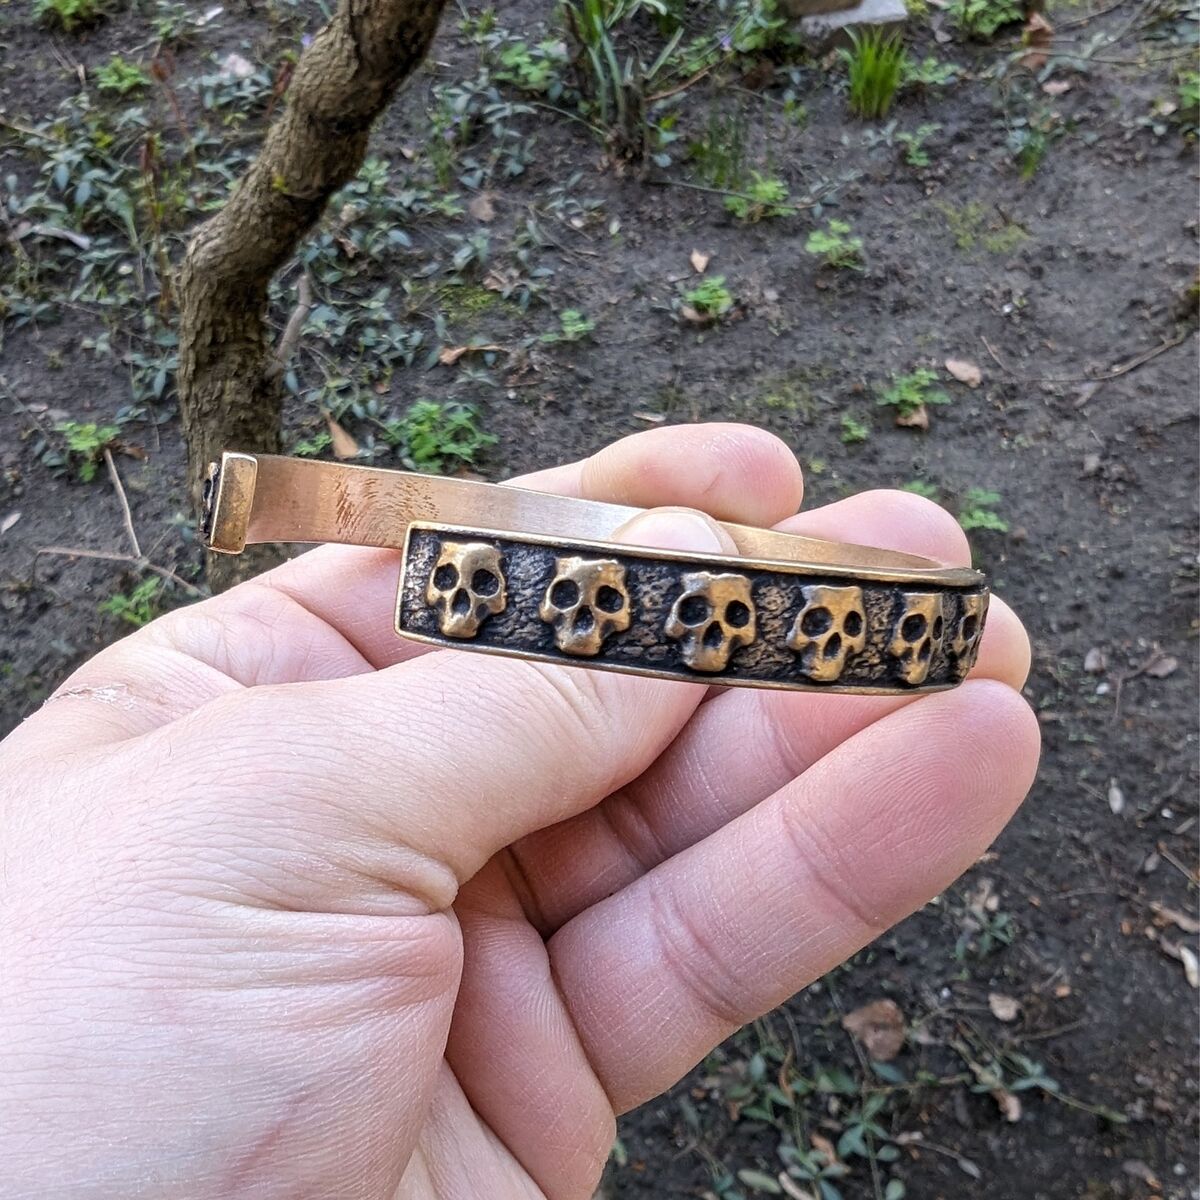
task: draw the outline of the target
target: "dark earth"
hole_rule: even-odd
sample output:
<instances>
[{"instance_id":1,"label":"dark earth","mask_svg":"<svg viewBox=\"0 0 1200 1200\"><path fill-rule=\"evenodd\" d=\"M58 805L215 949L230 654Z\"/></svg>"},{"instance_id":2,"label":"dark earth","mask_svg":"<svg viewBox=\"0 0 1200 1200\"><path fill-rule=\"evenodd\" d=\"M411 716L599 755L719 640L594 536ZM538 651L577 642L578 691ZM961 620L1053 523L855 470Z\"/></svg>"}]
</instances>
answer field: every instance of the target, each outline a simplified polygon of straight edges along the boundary
<instances>
[{"instance_id":1,"label":"dark earth","mask_svg":"<svg viewBox=\"0 0 1200 1200\"><path fill-rule=\"evenodd\" d=\"M760 51L727 57L647 111L675 115L669 164L615 165L569 92L447 133L438 91L478 77L490 54L449 9L430 59L380 125L371 152L391 165L355 213L333 212L310 260L320 304L294 364L285 422L288 447L321 451L324 406L380 465L404 465L379 432L418 398L470 404L496 443L475 454L474 471L494 479L579 456L652 423L717 419L756 422L784 437L807 467L809 505L871 487L922 485L972 526L976 558L1029 625L1035 653L1027 694L1041 721L1045 758L1032 796L987 857L958 884L848 964L725 1044L669 1094L624 1118L605 1189L617 1197L1063 1198L1197 1197L1197 432L1195 119L1177 93L1181 69L1194 68L1195 6L1103 1L1048 10L1056 34L1046 63L1022 67L1019 23L973 42L936 6L909 21L910 54L959 64L956 81L904 90L886 120L866 123L848 113L843 63L780 40ZM317 5L231 3L200 26L208 5L120 4L70 34L36 21L26 0L0 0L0 318L0 734L34 709L77 663L131 628L107 609L154 575L134 563L42 552L53 546L129 554L118 496L97 453L91 482L57 427L68 421L114 426L108 434L145 558L184 582L202 584L171 382L173 314L160 282L193 222L218 201L264 128L288 53L321 22ZM891 378L928 367L951 403L930 408L929 429L899 428L875 399ZM908 1037L899 1052L877 1066L841 1019L883 997L898 1005ZM720 190L744 190L749 168L781 177L797 212L743 224L724 211ZM704 327L681 312L680 293L698 282L691 252L706 254L736 301L722 320ZM561 36L552 10L521 0L496 5L497 29L531 44ZM864 241L862 270L825 267L804 246L833 217ZM167 78L120 95L96 89L95 72L116 53ZM740 143L737 186L712 185L698 141ZM83 151L63 106L83 96L114 136ZM595 328L577 340L544 340L568 309L584 312ZM896 135L929 123L928 165L912 165ZM184 586L151 582L150 611L189 602ZM621 46L663 45L645 15L632 18ZM436 365L438 348L474 343L504 347ZM718 30L732 6L705 4L688 20ZM248 79L218 78L230 51L247 59ZM947 358L979 367L977 388L951 377ZM825 1178L779 1175L800 1156ZM273 314L281 328L291 306L293 271ZM501 147L517 145L523 171L509 178ZM502 81L498 99L520 105L531 96ZM73 191L94 165L91 197Z\"/></svg>"}]
</instances>

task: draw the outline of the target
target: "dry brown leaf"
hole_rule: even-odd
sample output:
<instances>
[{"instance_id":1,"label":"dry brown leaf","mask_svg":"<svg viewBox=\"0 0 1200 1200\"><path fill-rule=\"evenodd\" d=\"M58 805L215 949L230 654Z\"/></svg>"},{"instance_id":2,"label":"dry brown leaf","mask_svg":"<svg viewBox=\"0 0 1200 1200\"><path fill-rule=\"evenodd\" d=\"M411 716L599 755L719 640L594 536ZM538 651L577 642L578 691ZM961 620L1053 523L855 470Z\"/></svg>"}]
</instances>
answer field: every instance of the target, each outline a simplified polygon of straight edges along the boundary
<instances>
[{"instance_id":1,"label":"dry brown leaf","mask_svg":"<svg viewBox=\"0 0 1200 1200\"><path fill-rule=\"evenodd\" d=\"M697 274L703 274L711 260L712 256L697 249L693 249L690 255L689 260L694 270Z\"/></svg>"},{"instance_id":2,"label":"dry brown leaf","mask_svg":"<svg viewBox=\"0 0 1200 1200\"><path fill-rule=\"evenodd\" d=\"M930 422L928 411L925 405L921 405L908 414L898 413L895 418L895 425L904 428L913 428L925 431L929 430Z\"/></svg>"},{"instance_id":3,"label":"dry brown leaf","mask_svg":"<svg viewBox=\"0 0 1200 1200\"><path fill-rule=\"evenodd\" d=\"M688 305L681 305L679 311L682 318L692 324L703 325L712 324L713 318L710 314L702 313Z\"/></svg>"},{"instance_id":4,"label":"dry brown leaf","mask_svg":"<svg viewBox=\"0 0 1200 1200\"><path fill-rule=\"evenodd\" d=\"M1188 984L1194 989L1200 989L1200 960L1190 947L1180 945L1178 948L1180 960L1182 963Z\"/></svg>"},{"instance_id":5,"label":"dry brown leaf","mask_svg":"<svg viewBox=\"0 0 1200 1200\"><path fill-rule=\"evenodd\" d=\"M826 1158L827 1164L832 1165L839 1162L835 1146L829 1139L818 1133L811 1133L809 1139L814 1149Z\"/></svg>"},{"instance_id":6,"label":"dry brown leaf","mask_svg":"<svg viewBox=\"0 0 1200 1200\"><path fill-rule=\"evenodd\" d=\"M979 387L982 381L982 372L978 365L968 360L947 359L944 364L945 368L953 378L973 389Z\"/></svg>"},{"instance_id":7,"label":"dry brown leaf","mask_svg":"<svg viewBox=\"0 0 1200 1200\"><path fill-rule=\"evenodd\" d=\"M0 535L7 533L20 519L22 515L20 510L9 512L0 522Z\"/></svg>"},{"instance_id":8,"label":"dry brown leaf","mask_svg":"<svg viewBox=\"0 0 1200 1200\"><path fill-rule=\"evenodd\" d=\"M334 456L339 459L346 459L356 457L359 453L359 447L355 439L333 418L329 412L322 410L331 440L331 446Z\"/></svg>"},{"instance_id":9,"label":"dry brown leaf","mask_svg":"<svg viewBox=\"0 0 1200 1200\"><path fill-rule=\"evenodd\" d=\"M1032 71L1040 70L1047 62L1054 35L1053 26L1042 13L1034 12L1029 15L1022 32L1022 41L1029 48L1021 59L1021 65Z\"/></svg>"},{"instance_id":10,"label":"dry brown leaf","mask_svg":"<svg viewBox=\"0 0 1200 1200\"><path fill-rule=\"evenodd\" d=\"M1158 679L1166 678L1172 674L1178 669L1179 661L1176 657L1166 654L1159 654L1154 660L1143 669L1143 674Z\"/></svg>"},{"instance_id":11,"label":"dry brown leaf","mask_svg":"<svg viewBox=\"0 0 1200 1200\"><path fill-rule=\"evenodd\" d=\"M1160 902L1154 901L1149 905L1159 924L1173 924L1186 933L1193 934L1200 933L1200 921L1190 915L1168 907ZM5 526L0 522L0 532L4 531Z\"/></svg>"},{"instance_id":12,"label":"dry brown leaf","mask_svg":"<svg viewBox=\"0 0 1200 1200\"><path fill-rule=\"evenodd\" d=\"M1161 1184L1151 1168L1145 1163L1140 1160L1127 1160L1122 1165L1123 1171L1129 1176L1147 1184L1151 1188L1156 1191L1161 1189Z\"/></svg>"},{"instance_id":13,"label":"dry brown leaf","mask_svg":"<svg viewBox=\"0 0 1200 1200\"><path fill-rule=\"evenodd\" d=\"M445 347L439 352L438 360L441 365L452 366L468 353L501 352L505 351L506 347L496 344L480 344L478 345L465 345L449 347Z\"/></svg>"},{"instance_id":14,"label":"dry brown leaf","mask_svg":"<svg viewBox=\"0 0 1200 1200\"><path fill-rule=\"evenodd\" d=\"M468 203L467 207L469 215L475 220L482 223L489 223L494 220L496 215L495 206L491 197L490 193L484 192L473 197Z\"/></svg>"},{"instance_id":15,"label":"dry brown leaf","mask_svg":"<svg viewBox=\"0 0 1200 1200\"><path fill-rule=\"evenodd\" d=\"M1020 1121L1022 1114L1022 1107L1019 1097L1003 1088L997 1088L990 1093L996 1102L1005 1121L1015 1123Z\"/></svg>"},{"instance_id":16,"label":"dry brown leaf","mask_svg":"<svg viewBox=\"0 0 1200 1200\"><path fill-rule=\"evenodd\" d=\"M888 1062L895 1058L905 1043L906 1024L904 1015L896 1003L890 999L881 999L858 1008L843 1018L841 1023L843 1027L861 1041L872 1059L881 1062Z\"/></svg>"},{"instance_id":17,"label":"dry brown leaf","mask_svg":"<svg viewBox=\"0 0 1200 1200\"><path fill-rule=\"evenodd\" d=\"M988 1000L989 1008L996 1019L1006 1023L1014 1021L1018 1016L1020 1009L1020 1003L1015 999L1001 993L989 993Z\"/></svg>"}]
</instances>

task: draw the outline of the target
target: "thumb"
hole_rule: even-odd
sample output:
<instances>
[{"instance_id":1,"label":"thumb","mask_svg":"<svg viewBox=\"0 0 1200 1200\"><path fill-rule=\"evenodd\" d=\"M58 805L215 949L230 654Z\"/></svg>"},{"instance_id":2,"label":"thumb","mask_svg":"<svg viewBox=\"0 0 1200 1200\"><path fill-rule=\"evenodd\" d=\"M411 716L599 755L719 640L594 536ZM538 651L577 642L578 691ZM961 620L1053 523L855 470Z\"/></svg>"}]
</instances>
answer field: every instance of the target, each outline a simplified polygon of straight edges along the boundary
<instances>
[{"instance_id":1,"label":"thumb","mask_svg":"<svg viewBox=\"0 0 1200 1200\"><path fill-rule=\"evenodd\" d=\"M233 793L240 813L271 836L274 864L295 857L308 864L315 849L334 863L351 864L383 909L446 908L461 885L504 845L583 810L643 772L675 737L706 693L705 684L651 679L561 665L443 650L376 672L335 680L251 689L217 700L153 735L176 762L184 746L217 745L223 752L206 768L204 808ZM616 541L681 551L730 552L727 536L711 519L692 510L658 509L640 515L618 531ZM345 881L305 870L305 886L309 905L346 904ZM290 903L296 901L296 877L290 871L286 886Z\"/></svg>"}]
</instances>

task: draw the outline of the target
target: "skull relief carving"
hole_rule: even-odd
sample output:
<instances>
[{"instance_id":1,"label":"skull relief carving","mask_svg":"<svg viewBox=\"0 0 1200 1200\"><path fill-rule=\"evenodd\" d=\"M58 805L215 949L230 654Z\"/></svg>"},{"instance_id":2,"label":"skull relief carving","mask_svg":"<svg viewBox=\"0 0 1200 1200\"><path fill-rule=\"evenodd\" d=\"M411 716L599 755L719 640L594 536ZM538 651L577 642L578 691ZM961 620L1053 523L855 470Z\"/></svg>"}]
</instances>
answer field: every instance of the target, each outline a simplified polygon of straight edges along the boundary
<instances>
[{"instance_id":1,"label":"skull relief carving","mask_svg":"<svg viewBox=\"0 0 1200 1200\"><path fill-rule=\"evenodd\" d=\"M507 588L499 549L485 543L457 543L448 541L441 545L439 556L428 581L425 596L428 603L437 612L441 634L449 637L466 639L474 637L482 624L489 616L500 613L507 606Z\"/></svg>"},{"instance_id":2,"label":"skull relief carving","mask_svg":"<svg viewBox=\"0 0 1200 1200\"><path fill-rule=\"evenodd\" d=\"M796 618L787 641L788 646L799 654L801 670L810 679L817 682L833 682L839 678L849 657L862 651L866 644L866 617L861 587L854 586L806 585L801 590L804 604Z\"/></svg>"},{"instance_id":3,"label":"skull relief carving","mask_svg":"<svg viewBox=\"0 0 1200 1200\"><path fill-rule=\"evenodd\" d=\"M942 596L936 593L904 593L905 607L897 619L887 651L900 665L900 674L905 683L916 686L924 682L927 677L934 651L940 646L944 633L944 620L942 614Z\"/></svg>"},{"instance_id":4,"label":"skull relief carving","mask_svg":"<svg viewBox=\"0 0 1200 1200\"><path fill-rule=\"evenodd\" d=\"M738 648L752 643L756 636L756 613L749 580L743 575L697 572L683 575L683 592L673 605L665 627L667 637L682 642L682 657L687 666L696 671L715 672L725 669L733 652Z\"/></svg>"},{"instance_id":5,"label":"skull relief carving","mask_svg":"<svg viewBox=\"0 0 1200 1200\"><path fill-rule=\"evenodd\" d=\"M540 619L554 627L556 646L565 653L580 656L594 656L599 652L604 641L610 634L627 630L631 624L630 597L625 581L625 568L615 560L595 560L576 557L557 558L555 576L549 585L539 608Z\"/></svg>"},{"instance_id":6,"label":"skull relief carving","mask_svg":"<svg viewBox=\"0 0 1200 1200\"><path fill-rule=\"evenodd\" d=\"M974 663L983 631L986 608L986 597L982 594L969 594L961 597L961 606L954 627L954 634L950 647L955 659L956 676L963 679Z\"/></svg>"}]
</instances>

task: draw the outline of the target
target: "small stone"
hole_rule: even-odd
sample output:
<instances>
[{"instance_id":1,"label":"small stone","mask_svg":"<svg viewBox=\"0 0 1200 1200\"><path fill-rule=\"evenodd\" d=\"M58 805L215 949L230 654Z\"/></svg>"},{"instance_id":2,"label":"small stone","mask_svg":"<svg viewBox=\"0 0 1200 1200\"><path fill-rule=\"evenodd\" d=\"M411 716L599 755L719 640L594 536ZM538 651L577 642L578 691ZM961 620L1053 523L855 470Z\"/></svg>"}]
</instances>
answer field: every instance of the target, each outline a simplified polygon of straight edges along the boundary
<instances>
[{"instance_id":1,"label":"small stone","mask_svg":"<svg viewBox=\"0 0 1200 1200\"><path fill-rule=\"evenodd\" d=\"M804 17L800 22L801 37L825 47L849 44L851 32L876 28L882 31L902 28L907 18L907 11L903 0L862 0L862 2L849 9Z\"/></svg>"}]
</instances>

